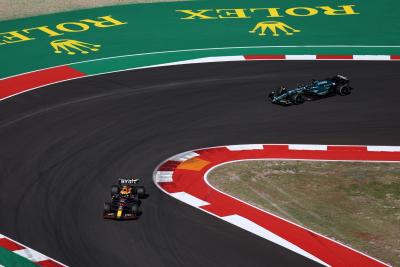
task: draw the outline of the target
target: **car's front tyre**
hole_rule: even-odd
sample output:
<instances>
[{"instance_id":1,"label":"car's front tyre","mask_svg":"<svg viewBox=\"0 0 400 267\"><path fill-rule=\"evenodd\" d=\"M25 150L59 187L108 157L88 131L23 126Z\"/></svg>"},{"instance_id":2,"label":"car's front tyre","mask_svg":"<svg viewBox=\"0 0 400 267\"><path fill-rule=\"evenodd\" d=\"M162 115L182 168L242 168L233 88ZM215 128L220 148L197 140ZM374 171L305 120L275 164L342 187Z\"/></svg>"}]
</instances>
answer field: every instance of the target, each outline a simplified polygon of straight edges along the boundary
<instances>
[{"instance_id":1,"label":"car's front tyre","mask_svg":"<svg viewBox=\"0 0 400 267\"><path fill-rule=\"evenodd\" d=\"M135 189L136 193L139 197L140 198L145 198L146 196L146 192L144 187L142 186L137 186Z\"/></svg>"},{"instance_id":2,"label":"car's front tyre","mask_svg":"<svg viewBox=\"0 0 400 267\"><path fill-rule=\"evenodd\" d=\"M296 105L303 104L304 102L304 98L302 94L296 94L292 96L292 103Z\"/></svg>"},{"instance_id":3,"label":"car's front tyre","mask_svg":"<svg viewBox=\"0 0 400 267\"><path fill-rule=\"evenodd\" d=\"M130 206L129 212L132 214L137 215L139 212L139 205L135 204L131 205L133 206Z\"/></svg>"},{"instance_id":4,"label":"car's front tyre","mask_svg":"<svg viewBox=\"0 0 400 267\"><path fill-rule=\"evenodd\" d=\"M111 188L111 196L113 196L119 193L120 191L120 190L119 186L115 185L114 184Z\"/></svg>"},{"instance_id":5,"label":"car's front tyre","mask_svg":"<svg viewBox=\"0 0 400 267\"><path fill-rule=\"evenodd\" d=\"M104 204L104 208L103 206L104 213L110 213L111 211L111 204L107 202L105 203Z\"/></svg>"}]
</instances>

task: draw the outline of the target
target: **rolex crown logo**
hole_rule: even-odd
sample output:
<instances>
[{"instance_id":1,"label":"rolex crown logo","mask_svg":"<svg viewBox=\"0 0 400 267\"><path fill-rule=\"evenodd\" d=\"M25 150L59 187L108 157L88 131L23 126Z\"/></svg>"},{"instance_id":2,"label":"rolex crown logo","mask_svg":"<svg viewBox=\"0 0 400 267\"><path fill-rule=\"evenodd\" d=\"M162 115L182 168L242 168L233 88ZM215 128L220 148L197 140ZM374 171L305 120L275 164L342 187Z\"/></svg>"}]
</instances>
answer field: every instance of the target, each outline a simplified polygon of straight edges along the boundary
<instances>
[{"instance_id":1,"label":"rolex crown logo","mask_svg":"<svg viewBox=\"0 0 400 267\"><path fill-rule=\"evenodd\" d=\"M102 45L93 44L75 40L67 39L61 39L59 40L55 40L50 43L50 44L54 49L54 53L59 54L63 53L63 51L67 52L68 55L75 55L77 52L83 54L87 54L91 52L89 51L94 51L92 52L98 51L101 46Z\"/></svg>"},{"instance_id":2,"label":"rolex crown logo","mask_svg":"<svg viewBox=\"0 0 400 267\"><path fill-rule=\"evenodd\" d=\"M253 30L249 31L251 33L256 33L259 29L260 31L261 32L257 35L263 36L267 35L266 33L268 30L272 32L272 36L279 36L278 31L278 30L283 32L287 35L293 35L293 33L300 32L300 30L295 29L288 25L282 22L274 21L265 21L257 23Z\"/></svg>"}]
</instances>

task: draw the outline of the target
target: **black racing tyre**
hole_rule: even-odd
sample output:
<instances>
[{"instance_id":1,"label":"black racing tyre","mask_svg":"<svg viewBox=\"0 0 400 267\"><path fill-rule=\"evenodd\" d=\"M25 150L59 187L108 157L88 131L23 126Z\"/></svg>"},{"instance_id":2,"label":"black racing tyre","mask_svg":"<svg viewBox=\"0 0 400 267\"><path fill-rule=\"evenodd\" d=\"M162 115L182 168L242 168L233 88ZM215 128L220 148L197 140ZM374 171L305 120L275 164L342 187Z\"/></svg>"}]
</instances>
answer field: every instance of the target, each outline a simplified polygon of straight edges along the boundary
<instances>
[{"instance_id":1,"label":"black racing tyre","mask_svg":"<svg viewBox=\"0 0 400 267\"><path fill-rule=\"evenodd\" d=\"M114 184L111 188L111 196L112 196L119 193L120 191L120 190L119 186L115 185Z\"/></svg>"},{"instance_id":2,"label":"black racing tyre","mask_svg":"<svg viewBox=\"0 0 400 267\"><path fill-rule=\"evenodd\" d=\"M140 198L138 194L134 194L133 197L133 202L139 205L141 204L141 202Z\"/></svg>"},{"instance_id":3,"label":"black racing tyre","mask_svg":"<svg viewBox=\"0 0 400 267\"><path fill-rule=\"evenodd\" d=\"M337 93L342 96L348 95L352 92L351 91L350 87L343 85L341 87L340 85L337 89Z\"/></svg>"},{"instance_id":4,"label":"black racing tyre","mask_svg":"<svg viewBox=\"0 0 400 267\"><path fill-rule=\"evenodd\" d=\"M138 198L142 198L146 196L145 188L142 186L137 186L136 189L136 194L140 197Z\"/></svg>"},{"instance_id":5,"label":"black racing tyre","mask_svg":"<svg viewBox=\"0 0 400 267\"><path fill-rule=\"evenodd\" d=\"M105 203L104 204L104 212L107 213L111 212L111 204L107 202Z\"/></svg>"},{"instance_id":6,"label":"black racing tyre","mask_svg":"<svg viewBox=\"0 0 400 267\"><path fill-rule=\"evenodd\" d=\"M130 205L130 209L129 212L133 214L137 215L139 211L139 205L135 204L134 203L131 207Z\"/></svg>"},{"instance_id":7,"label":"black racing tyre","mask_svg":"<svg viewBox=\"0 0 400 267\"><path fill-rule=\"evenodd\" d=\"M271 101L273 100L275 96L275 92L272 92L268 94L268 100Z\"/></svg>"},{"instance_id":8,"label":"black racing tyre","mask_svg":"<svg viewBox=\"0 0 400 267\"><path fill-rule=\"evenodd\" d=\"M296 105L303 104L304 102L304 96L303 98L302 94L297 94L293 96L292 99L292 103Z\"/></svg>"}]
</instances>

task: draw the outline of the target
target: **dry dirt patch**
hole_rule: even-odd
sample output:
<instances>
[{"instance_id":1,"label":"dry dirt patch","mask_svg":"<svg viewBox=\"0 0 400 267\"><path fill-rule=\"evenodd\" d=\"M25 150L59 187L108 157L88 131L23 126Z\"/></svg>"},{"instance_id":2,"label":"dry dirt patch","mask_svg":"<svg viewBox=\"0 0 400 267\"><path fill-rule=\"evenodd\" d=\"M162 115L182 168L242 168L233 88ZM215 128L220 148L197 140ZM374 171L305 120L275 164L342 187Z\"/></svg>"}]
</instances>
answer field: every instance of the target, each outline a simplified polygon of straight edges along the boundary
<instances>
[{"instance_id":1,"label":"dry dirt patch","mask_svg":"<svg viewBox=\"0 0 400 267\"><path fill-rule=\"evenodd\" d=\"M57 0L0 0L0 21L5 20L47 14L81 9L124 4L139 3L168 2L183 1L181 0L63 0L65 1Z\"/></svg>"},{"instance_id":2,"label":"dry dirt patch","mask_svg":"<svg viewBox=\"0 0 400 267\"><path fill-rule=\"evenodd\" d=\"M329 162L313 161L246 161L227 164L217 168L209 174L208 179L213 186L240 199L330 237L377 258L396 266L400 266L400 163Z\"/></svg>"}]
</instances>

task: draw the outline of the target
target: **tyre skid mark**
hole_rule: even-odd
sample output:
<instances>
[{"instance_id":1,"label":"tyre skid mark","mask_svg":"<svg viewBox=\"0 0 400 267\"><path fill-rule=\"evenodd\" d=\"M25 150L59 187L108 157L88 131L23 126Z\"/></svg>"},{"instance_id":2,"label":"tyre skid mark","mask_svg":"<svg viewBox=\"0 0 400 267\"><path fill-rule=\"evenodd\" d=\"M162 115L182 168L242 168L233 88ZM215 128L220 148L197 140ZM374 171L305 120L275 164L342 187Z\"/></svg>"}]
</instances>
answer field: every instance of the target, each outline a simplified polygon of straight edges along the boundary
<instances>
[{"instance_id":1,"label":"tyre skid mark","mask_svg":"<svg viewBox=\"0 0 400 267\"><path fill-rule=\"evenodd\" d=\"M394 61L400 60L400 55L243 55L239 56L223 56L199 58L191 60L172 62L164 64L133 68L119 70L88 75L77 70L73 66L84 62L70 64L47 68L20 74L0 79L0 101L4 100L23 93L50 85L66 81L92 76L134 69L139 69L174 65L217 62L238 61L267 60L371 60ZM157 185L165 191L171 190L175 192L176 183L181 175L179 172L192 172L197 170L180 169L177 173L176 168L186 161L198 158L204 161L211 161L213 164L198 165L199 168L205 167L210 168L219 162L217 158L212 153L207 155L207 150L200 150L198 151L190 151L182 155L177 155L168 162L164 163L160 168L164 168L163 173L155 174L154 178ZM328 159L321 153L321 160L352 160L353 156L342 158L340 153L335 156L333 152ZM382 158L377 157L376 161L392 160L396 160L398 156L383 155ZM288 149L288 145L268 147L276 152L281 148ZM303 153L301 159L312 159L313 155L308 155ZM285 152L276 154L277 158L285 157ZM101 59L90 61L95 65ZM390 151L397 151L400 149L392 147ZM293 153L294 160L300 156ZM242 149L234 146L233 151ZM382 150L374 150L382 155ZM8 239L0 234L0 239ZM257 148L253 148L253 152L258 150L263 151ZM191 175L184 174L185 179ZM230 149L220 147L224 151ZM53 261L61 266L65 266L60 263ZM241 155L236 155L239 161ZM25 251L20 254L27 254ZM212 149L215 153L216 148ZM215 212L221 209L217 208ZM371 160L367 158L363 160ZM224 201L223 197L220 201ZM383 151L386 148L382 147Z\"/></svg>"},{"instance_id":2,"label":"tyre skid mark","mask_svg":"<svg viewBox=\"0 0 400 267\"><path fill-rule=\"evenodd\" d=\"M269 55L241 55L205 57L153 65L139 67L135 67L92 74L88 75L73 67L82 63L88 63L93 64L93 70L98 61L113 59L109 58L81 62L47 68L20 74L0 79L0 101L11 97L20 94L49 85L79 78L124 71L138 69L169 66L178 65L208 63L219 62L242 61L269 60L340 60L385 61L400 61L400 55L278 55L273 54Z\"/></svg>"}]
</instances>

